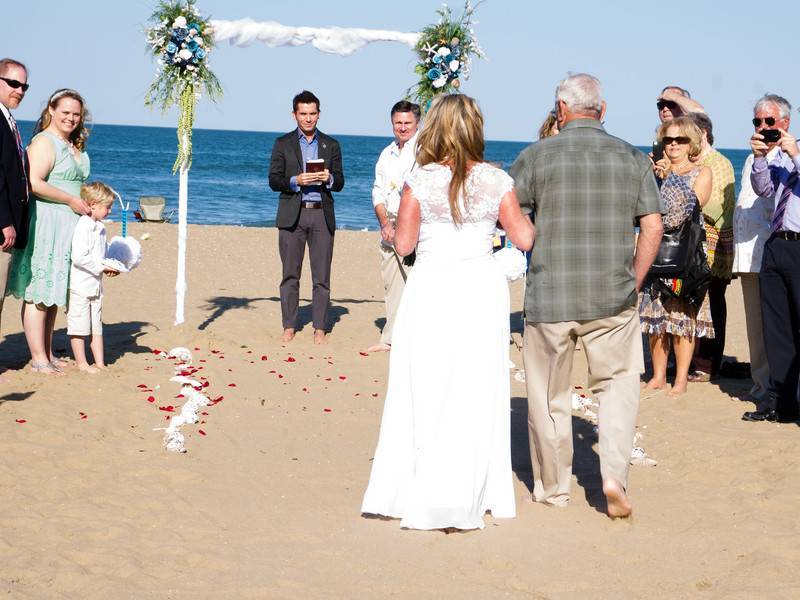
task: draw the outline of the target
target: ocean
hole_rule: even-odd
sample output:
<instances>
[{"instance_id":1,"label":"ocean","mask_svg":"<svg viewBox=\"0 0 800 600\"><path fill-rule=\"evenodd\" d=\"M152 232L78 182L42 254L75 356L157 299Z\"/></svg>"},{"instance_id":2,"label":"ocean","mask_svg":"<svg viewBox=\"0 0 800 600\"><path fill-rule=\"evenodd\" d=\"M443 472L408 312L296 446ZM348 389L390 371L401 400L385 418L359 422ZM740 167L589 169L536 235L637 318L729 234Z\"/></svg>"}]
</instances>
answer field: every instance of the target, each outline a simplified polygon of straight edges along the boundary
<instances>
[{"instance_id":1,"label":"ocean","mask_svg":"<svg viewBox=\"0 0 800 600\"><path fill-rule=\"evenodd\" d=\"M274 226L278 195L269 189L267 180L270 154L274 140L283 133L195 129L193 139L193 163L189 175L189 197L188 222L196 224L220 224L259 227ZM140 196L164 196L167 201L166 215L175 210L173 222L177 221L178 177L170 172L178 149L175 128L126 126L97 124L92 127L87 147L92 167L90 180L100 180L112 186L135 211ZM346 184L343 191L335 195L336 220L339 228L355 230L377 230L377 223L372 209L371 194L375 163L382 149L391 142L391 137L355 136L330 133L341 143ZM485 158L507 170L528 142L486 141ZM750 150L720 149L733 163L737 178L736 187L738 193L741 168ZM20 129L25 141L29 142L34 123L21 121ZM119 220L119 214L116 208L110 219Z\"/></svg>"}]
</instances>

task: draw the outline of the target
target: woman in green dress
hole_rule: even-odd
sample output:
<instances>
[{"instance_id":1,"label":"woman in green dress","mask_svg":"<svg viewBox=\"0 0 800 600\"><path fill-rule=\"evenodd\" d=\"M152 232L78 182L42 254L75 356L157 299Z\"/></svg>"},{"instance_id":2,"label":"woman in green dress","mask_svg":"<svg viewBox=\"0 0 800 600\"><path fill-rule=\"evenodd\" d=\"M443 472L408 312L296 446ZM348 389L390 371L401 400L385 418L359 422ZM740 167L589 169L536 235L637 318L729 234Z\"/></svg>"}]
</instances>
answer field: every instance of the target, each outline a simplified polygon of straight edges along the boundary
<instances>
[{"instance_id":1,"label":"woman in green dress","mask_svg":"<svg viewBox=\"0 0 800 600\"><path fill-rule=\"evenodd\" d=\"M23 327L31 355L31 370L46 374L61 374L63 365L53 354L52 338L58 307L66 306L68 294L71 243L75 226L81 214L89 214L89 208L79 195L81 185L89 176L89 158L85 151L87 132L85 125L88 115L85 102L77 91L62 88L51 96L34 130L34 136L27 150L30 167L31 201L29 208L29 241L26 248L14 254L6 292L23 300L22 315Z\"/></svg>"}]
</instances>

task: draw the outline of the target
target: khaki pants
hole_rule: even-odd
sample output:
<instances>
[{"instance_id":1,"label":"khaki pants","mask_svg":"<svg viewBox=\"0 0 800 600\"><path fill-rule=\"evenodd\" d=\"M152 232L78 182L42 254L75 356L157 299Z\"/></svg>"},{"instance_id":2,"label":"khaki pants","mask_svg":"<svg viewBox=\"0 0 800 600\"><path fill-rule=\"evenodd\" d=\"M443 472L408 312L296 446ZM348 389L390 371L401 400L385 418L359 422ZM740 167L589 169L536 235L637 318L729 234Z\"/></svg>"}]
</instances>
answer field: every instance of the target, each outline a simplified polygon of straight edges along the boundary
<instances>
[{"instance_id":1,"label":"khaki pants","mask_svg":"<svg viewBox=\"0 0 800 600\"><path fill-rule=\"evenodd\" d=\"M769 386L769 370L763 336L763 330L761 312L759 277L758 273L739 273L742 290L751 367L751 374L753 385L749 393L757 402L765 400L768 394Z\"/></svg>"},{"instance_id":2,"label":"khaki pants","mask_svg":"<svg viewBox=\"0 0 800 600\"><path fill-rule=\"evenodd\" d=\"M576 342L580 339L588 364L588 386L599 403L599 455L602 478L613 478L626 487L638 411L640 374L644 371L643 353L638 311L634 306L614 316L590 321L576 321L552 323L528 323L525 328L523 353L528 395L529 436L534 482L534 501L566 506L569 499L573 452L571 399L572 389L570 381Z\"/></svg>"},{"instance_id":3,"label":"khaki pants","mask_svg":"<svg viewBox=\"0 0 800 600\"><path fill-rule=\"evenodd\" d=\"M2 316L2 312L5 295L5 292L12 259L12 255L11 251L0 251L0 319Z\"/></svg>"},{"instance_id":4,"label":"khaki pants","mask_svg":"<svg viewBox=\"0 0 800 600\"><path fill-rule=\"evenodd\" d=\"M403 292L409 267L402 265L402 260L393 249L380 244L379 249L381 262L380 267L385 292L386 322L382 331L380 342L386 344L391 345L394 322Z\"/></svg>"}]
</instances>

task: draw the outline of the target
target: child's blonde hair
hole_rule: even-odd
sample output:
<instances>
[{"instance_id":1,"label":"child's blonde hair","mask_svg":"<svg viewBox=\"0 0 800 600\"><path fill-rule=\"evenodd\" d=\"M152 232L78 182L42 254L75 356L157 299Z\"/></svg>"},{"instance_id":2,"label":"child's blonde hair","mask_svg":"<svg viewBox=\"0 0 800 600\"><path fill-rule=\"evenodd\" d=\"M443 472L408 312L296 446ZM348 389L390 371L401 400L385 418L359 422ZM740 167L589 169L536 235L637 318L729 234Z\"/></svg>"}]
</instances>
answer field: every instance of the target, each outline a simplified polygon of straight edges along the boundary
<instances>
[{"instance_id":1,"label":"child's blonde hair","mask_svg":"<svg viewBox=\"0 0 800 600\"><path fill-rule=\"evenodd\" d=\"M108 186L101 182L92 182L81 185L80 196L90 206L97 204L109 206L113 205L115 201L115 192Z\"/></svg>"}]
</instances>

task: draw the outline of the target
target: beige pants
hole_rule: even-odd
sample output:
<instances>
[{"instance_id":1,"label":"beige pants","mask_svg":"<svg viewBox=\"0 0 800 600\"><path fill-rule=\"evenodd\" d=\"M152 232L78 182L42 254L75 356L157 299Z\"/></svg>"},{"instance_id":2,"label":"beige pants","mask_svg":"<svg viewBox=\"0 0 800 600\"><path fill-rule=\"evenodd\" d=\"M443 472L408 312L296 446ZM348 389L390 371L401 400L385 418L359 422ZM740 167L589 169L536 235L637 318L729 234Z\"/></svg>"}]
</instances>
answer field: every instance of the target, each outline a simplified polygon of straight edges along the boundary
<instances>
[{"instance_id":1,"label":"beige pants","mask_svg":"<svg viewBox=\"0 0 800 600\"><path fill-rule=\"evenodd\" d=\"M402 260L393 249L380 244L379 249L381 262L380 267L385 292L386 322L383 328L380 341L385 344L391 344L394 322L402 295L409 267L402 265Z\"/></svg>"},{"instance_id":2,"label":"beige pants","mask_svg":"<svg viewBox=\"0 0 800 600\"><path fill-rule=\"evenodd\" d=\"M599 455L602 478L613 478L626 487L639 403L639 379L645 367L637 307L631 307L614 316L596 320L552 323L528 323L525 328L523 353L528 395L529 436L534 482L534 501L566 506L569 499L573 452L571 399L572 389L570 380L576 343L580 338L588 363L588 385L599 404Z\"/></svg>"},{"instance_id":3,"label":"beige pants","mask_svg":"<svg viewBox=\"0 0 800 600\"><path fill-rule=\"evenodd\" d=\"M754 384L749 392L754 399L760 401L765 400L768 394L769 384L769 370L763 336L760 293L758 273L739 273L742 289L751 367L751 376Z\"/></svg>"},{"instance_id":4,"label":"beige pants","mask_svg":"<svg viewBox=\"0 0 800 600\"><path fill-rule=\"evenodd\" d=\"M12 255L11 251L0 251L0 319L2 316L2 312L5 295L5 292L12 259Z\"/></svg>"}]
</instances>

